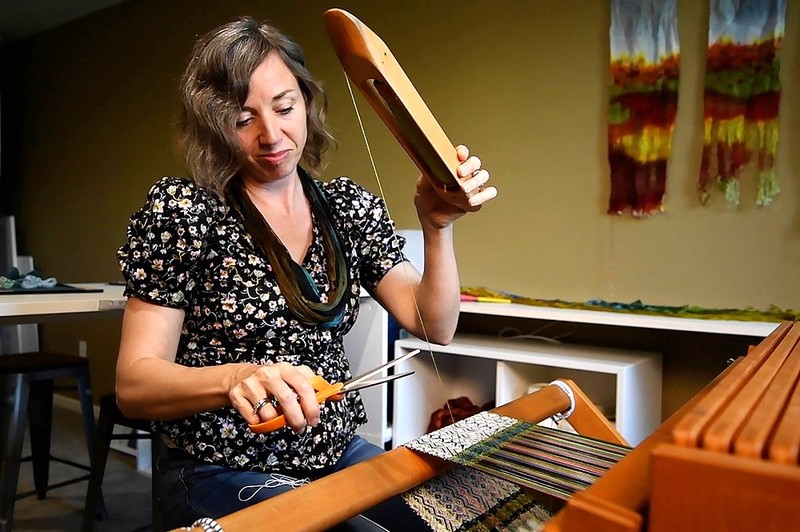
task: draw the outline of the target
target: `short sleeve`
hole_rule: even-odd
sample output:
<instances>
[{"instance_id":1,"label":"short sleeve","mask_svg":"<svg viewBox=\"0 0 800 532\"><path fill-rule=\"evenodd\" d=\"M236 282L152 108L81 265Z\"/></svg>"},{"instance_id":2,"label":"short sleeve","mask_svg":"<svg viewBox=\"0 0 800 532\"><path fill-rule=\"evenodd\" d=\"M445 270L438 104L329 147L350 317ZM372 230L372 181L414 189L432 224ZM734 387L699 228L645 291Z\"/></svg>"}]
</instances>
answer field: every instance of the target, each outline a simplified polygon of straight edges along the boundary
<instances>
[{"instance_id":1,"label":"short sleeve","mask_svg":"<svg viewBox=\"0 0 800 532\"><path fill-rule=\"evenodd\" d=\"M331 181L328 186L339 193L332 194L339 215L349 220L353 227L349 234L351 243L359 260L359 272L362 286L372 293L376 286L393 267L407 260L402 251L406 242L405 238L396 233L394 222L390 217L384 201L348 178L341 177Z\"/></svg>"},{"instance_id":2,"label":"short sleeve","mask_svg":"<svg viewBox=\"0 0 800 532\"><path fill-rule=\"evenodd\" d=\"M188 180L169 177L164 177L149 189L145 205L130 217L126 233L126 241L117 252L117 257L126 285L125 296L134 296L159 305L183 309L187 306L197 281L197 259L203 252L205 238L220 216L221 203L210 193Z\"/></svg>"}]
</instances>

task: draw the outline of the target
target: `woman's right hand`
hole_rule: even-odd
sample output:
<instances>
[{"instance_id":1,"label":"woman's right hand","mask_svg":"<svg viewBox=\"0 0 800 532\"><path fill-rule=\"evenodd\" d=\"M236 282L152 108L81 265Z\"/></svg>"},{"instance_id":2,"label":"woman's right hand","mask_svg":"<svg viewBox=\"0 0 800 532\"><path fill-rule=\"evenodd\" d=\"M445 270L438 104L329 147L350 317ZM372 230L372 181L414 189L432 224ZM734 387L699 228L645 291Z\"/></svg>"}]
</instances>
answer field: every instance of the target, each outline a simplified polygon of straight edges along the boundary
<instances>
[{"instance_id":1,"label":"woman's right hand","mask_svg":"<svg viewBox=\"0 0 800 532\"><path fill-rule=\"evenodd\" d=\"M315 374L308 366L293 366L287 363L277 363L265 365L244 365L236 370L231 380L229 395L231 404L249 424L257 424L277 417L279 413L274 406L279 405L288 425L297 433L302 433L307 425L316 426L319 421L320 408L316 398L316 393L309 381Z\"/></svg>"}]
</instances>

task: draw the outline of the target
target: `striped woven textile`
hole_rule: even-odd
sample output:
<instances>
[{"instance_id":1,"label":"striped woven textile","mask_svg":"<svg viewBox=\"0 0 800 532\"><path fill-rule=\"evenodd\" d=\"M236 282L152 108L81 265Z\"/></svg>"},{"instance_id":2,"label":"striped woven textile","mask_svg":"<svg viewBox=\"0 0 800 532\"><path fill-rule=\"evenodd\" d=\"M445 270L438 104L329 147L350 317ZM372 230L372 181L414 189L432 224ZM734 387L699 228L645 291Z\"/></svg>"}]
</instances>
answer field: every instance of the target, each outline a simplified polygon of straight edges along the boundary
<instances>
[{"instance_id":1,"label":"striped woven textile","mask_svg":"<svg viewBox=\"0 0 800 532\"><path fill-rule=\"evenodd\" d=\"M464 467L457 467L403 494L403 499L428 526L437 531L538 530L567 498L589 486L628 452L630 448L563 431L544 427L489 412L482 412L405 443L405 447L451 461ZM542 495L542 500L531 493Z\"/></svg>"},{"instance_id":2,"label":"striped woven textile","mask_svg":"<svg viewBox=\"0 0 800 532\"><path fill-rule=\"evenodd\" d=\"M778 53L784 35L786 0L711 0L711 6L704 97L704 146L698 186L700 199L704 204L708 201L713 183L718 184L724 192L726 203L738 207L740 199L740 178L745 168L755 159L757 167L758 181L756 205L768 206L779 193L778 179L774 164L778 145L778 117L781 89L779 74L780 68Z\"/></svg>"},{"instance_id":3,"label":"striped woven textile","mask_svg":"<svg viewBox=\"0 0 800 532\"><path fill-rule=\"evenodd\" d=\"M610 193L608 213L618 215L628 212L637 217L649 216L662 210L666 191L667 165L671 152L677 101L679 70L679 48L677 31L676 0L611 0L610 57L611 84L608 117L608 155L610 170Z\"/></svg>"}]
</instances>

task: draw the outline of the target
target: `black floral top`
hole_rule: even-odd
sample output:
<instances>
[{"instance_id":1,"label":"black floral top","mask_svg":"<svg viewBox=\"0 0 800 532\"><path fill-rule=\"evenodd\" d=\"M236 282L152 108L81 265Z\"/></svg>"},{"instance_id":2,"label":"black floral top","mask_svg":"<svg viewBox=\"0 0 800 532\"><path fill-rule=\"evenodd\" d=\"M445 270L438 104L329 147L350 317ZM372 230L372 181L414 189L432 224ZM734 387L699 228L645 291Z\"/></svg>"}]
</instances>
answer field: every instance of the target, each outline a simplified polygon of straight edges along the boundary
<instances>
[{"instance_id":1,"label":"black floral top","mask_svg":"<svg viewBox=\"0 0 800 532\"><path fill-rule=\"evenodd\" d=\"M352 283L343 321L332 328L303 324L292 316L264 255L255 248L237 212L229 209L216 195L185 179L164 177L151 188L145 205L130 217L126 242L116 254L126 281L126 294L153 303L186 311L176 359L179 364L195 367L240 362L305 364L332 383L351 377L343 346L343 336L352 326L358 315L360 286L371 292L387 272L404 259L401 250L405 240L395 235L384 202L346 177L320 184L334 217L349 264ZM230 407L177 420L154 424L180 447L201 460L237 469L306 472L331 466L339 458L358 426L367 420L359 394L347 394L343 401L327 401L321 407L321 423L298 436L287 427L269 434L253 434L240 414ZM316 218L312 242L303 264L324 294L328 289L325 254Z\"/></svg>"}]
</instances>

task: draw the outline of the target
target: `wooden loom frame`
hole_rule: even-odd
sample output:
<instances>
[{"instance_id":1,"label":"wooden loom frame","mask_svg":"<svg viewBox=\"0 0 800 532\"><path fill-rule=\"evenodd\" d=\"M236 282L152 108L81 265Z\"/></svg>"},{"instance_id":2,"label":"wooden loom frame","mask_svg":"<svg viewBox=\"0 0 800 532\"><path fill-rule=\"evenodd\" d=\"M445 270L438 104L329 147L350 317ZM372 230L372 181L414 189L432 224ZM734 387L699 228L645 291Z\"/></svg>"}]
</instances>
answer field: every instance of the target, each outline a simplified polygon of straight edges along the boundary
<instances>
[{"instance_id":1,"label":"wooden loom frame","mask_svg":"<svg viewBox=\"0 0 800 532\"><path fill-rule=\"evenodd\" d=\"M784 322L746 356L738 359L587 490L573 494L564 507L545 527L546 532L598 531L625 532L679 530L800 530L800 515L794 503L800 484L800 323ZM449 462L400 448L218 520L226 532L255 529L266 521L277 528L306 531L325 530L452 467ZM568 409L570 403L566 393L556 386L550 386L498 408L493 412L535 423ZM622 438L573 382L564 380L575 394L576 409L569 421L583 435L622 443ZM367 482L375 489L344 501L340 493L359 493ZM726 430L731 439L726 448L713 450ZM753 457L754 445L761 449Z\"/></svg>"},{"instance_id":2,"label":"wooden loom frame","mask_svg":"<svg viewBox=\"0 0 800 532\"><path fill-rule=\"evenodd\" d=\"M560 513L544 527L546 532L595 531L621 532L691 530L727 532L757 530L800 530L800 514L797 510L796 494L800 492L800 345L800 322L783 322L764 340L735 362L587 490L574 494Z\"/></svg>"},{"instance_id":3,"label":"wooden loom frame","mask_svg":"<svg viewBox=\"0 0 800 532\"><path fill-rule=\"evenodd\" d=\"M404 447L399 447L384 454L224 517L216 520L225 532L259 530L266 522L274 530L311 531L326 530L393 496L400 494L454 466L452 462L412 451ZM572 404L569 396L558 386L551 385L493 410L495 413L530 422L539 422L569 409ZM571 389L574 399L574 411L568 421L580 434L615 443L626 444L624 439L575 383L567 379L559 379Z\"/></svg>"}]
</instances>

